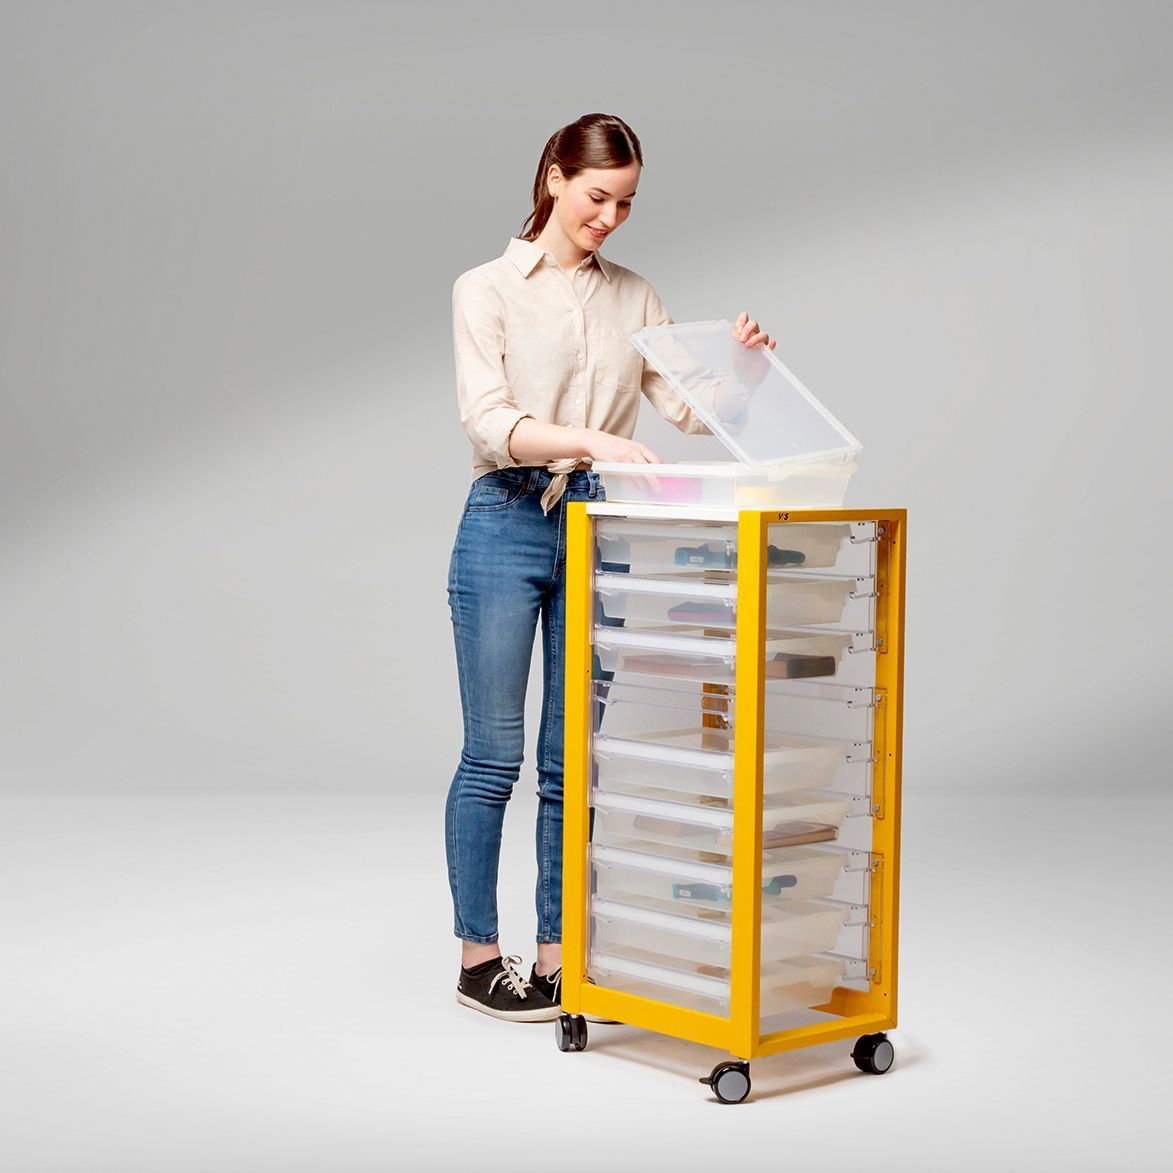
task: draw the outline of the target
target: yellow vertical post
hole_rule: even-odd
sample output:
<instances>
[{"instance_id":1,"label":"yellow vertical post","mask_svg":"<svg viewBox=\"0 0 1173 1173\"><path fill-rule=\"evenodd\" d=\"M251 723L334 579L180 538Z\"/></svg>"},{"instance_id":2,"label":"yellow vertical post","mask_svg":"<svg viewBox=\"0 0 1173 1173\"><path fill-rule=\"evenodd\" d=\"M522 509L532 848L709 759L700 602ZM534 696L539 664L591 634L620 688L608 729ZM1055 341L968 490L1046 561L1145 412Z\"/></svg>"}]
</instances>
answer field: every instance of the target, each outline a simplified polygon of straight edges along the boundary
<instances>
[{"instance_id":1,"label":"yellow vertical post","mask_svg":"<svg viewBox=\"0 0 1173 1173\"><path fill-rule=\"evenodd\" d=\"M593 564L590 521L584 501L567 504L566 599L565 623L566 639L564 749L563 907L562 926L563 961L561 1003L568 1012L580 1012L581 987L586 974L586 932L588 821L591 721L591 579Z\"/></svg>"},{"instance_id":2,"label":"yellow vertical post","mask_svg":"<svg viewBox=\"0 0 1173 1173\"><path fill-rule=\"evenodd\" d=\"M878 925L880 950L878 980L874 990L873 1006L895 1024L897 1015L897 966L899 898L905 594L905 548L906 512L894 511L880 522L878 579L883 585L880 604L884 611L884 623L877 622L877 632L882 631L884 643L876 657L876 688L885 696L879 712L884 725L881 753L875 767L877 779L882 778L884 800L881 814L873 822L873 851L880 856L882 871Z\"/></svg>"},{"instance_id":3,"label":"yellow vertical post","mask_svg":"<svg viewBox=\"0 0 1173 1173\"><path fill-rule=\"evenodd\" d=\"M731 991L731 1051L743 1059L751 1058L757 1049L760 1030L760 966L762 799L762 752L764 717L764 660L766 560L766 517L758 511L739 512L734 723L733 869Z\"/></svg>"}]
</instances>

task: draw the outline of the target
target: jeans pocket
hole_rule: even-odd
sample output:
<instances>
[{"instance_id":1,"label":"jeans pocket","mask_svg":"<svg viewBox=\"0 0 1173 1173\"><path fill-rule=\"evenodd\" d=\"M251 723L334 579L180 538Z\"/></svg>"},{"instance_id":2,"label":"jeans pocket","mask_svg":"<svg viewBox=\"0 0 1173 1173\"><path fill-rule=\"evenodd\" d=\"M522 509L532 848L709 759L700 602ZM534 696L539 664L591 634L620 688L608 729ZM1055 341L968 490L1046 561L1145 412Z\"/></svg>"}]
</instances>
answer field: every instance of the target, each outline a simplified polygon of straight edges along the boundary
<instances>
[{"instance_id":1,"label":"jeans pocket","mask_svg":"<svg viewBox=\"0 0 1173 1173\"><path fill-rule=\"evenodd\" d=\"M521 473L517 470L505 469L484 474L475 480L470 488L465 508L466 512L483 512L507 508L515 504L524 494L528 481L528 474Z\"/></svg>"}]
</instances>

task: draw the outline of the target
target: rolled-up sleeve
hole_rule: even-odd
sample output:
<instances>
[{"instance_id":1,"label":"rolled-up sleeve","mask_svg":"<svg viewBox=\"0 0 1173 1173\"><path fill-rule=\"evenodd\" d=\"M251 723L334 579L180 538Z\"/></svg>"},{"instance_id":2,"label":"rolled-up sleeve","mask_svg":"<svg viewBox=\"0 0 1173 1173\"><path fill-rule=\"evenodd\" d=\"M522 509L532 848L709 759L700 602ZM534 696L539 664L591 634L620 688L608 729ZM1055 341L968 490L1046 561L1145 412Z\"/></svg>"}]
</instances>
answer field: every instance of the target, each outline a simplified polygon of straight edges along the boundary
<instances>
[{"instance_id":1,"label":"rolled-up sleeve","mask_svg":"<svg viewBox=\"0 0 1173 1173\"><path fill-rule=\"evenodd\" d=\"M502 468L518 466L509 453L509 439L518 421L532 415L518 406L505 375L504 362L505 337L503 308L498 293L469 273L464 273L454 282L452 294L454 351L459 405L461 421L476 450Z\"/></svg>"},{"instance_id":2,"label":"rolled-up sleeve","mask_svg":"<svg viewBox=\"0 0 1173 1173\"><path fill-rule=\"evenodd\" d=\"M643 364L641 387L643 394L659 414L681 431L690 434L712 434L710 429L679 394L645 358ZM644 326L660 326L674 323L655 289L648 283L646 297Z\"/></svg>"}]
</instances>

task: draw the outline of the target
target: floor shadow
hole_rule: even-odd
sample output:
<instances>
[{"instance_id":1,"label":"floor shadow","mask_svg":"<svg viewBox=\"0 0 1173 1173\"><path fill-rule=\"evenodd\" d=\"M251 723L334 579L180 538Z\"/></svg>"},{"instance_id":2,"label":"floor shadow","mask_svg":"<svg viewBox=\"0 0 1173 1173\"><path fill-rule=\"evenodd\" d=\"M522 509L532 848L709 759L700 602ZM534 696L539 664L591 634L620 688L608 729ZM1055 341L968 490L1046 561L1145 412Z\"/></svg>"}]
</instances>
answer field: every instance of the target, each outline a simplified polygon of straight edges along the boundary
<instances>
[{"instance_id":1,"label":"floor shadow","mask_svg":"<svg viewBox=\"0 0 1173 1173\"><path fill-rule=\"evenodd\" d=\"M727 1056L713 1048L625 1025L588 1024L588 1052L640 1067L654 1069L696 1083ZM843 1040L751 1060L752 1089L749 1102L814 1091L857 1078L876 1078L859 1071L851 1058L854 1040ZM929 1049L911 1042L902 1046L898 1035L893 1035L896 1058L890 1075L933 1061ZM706 1091L713 1103L720 1103Z\"/></svg>"}]
</instances>

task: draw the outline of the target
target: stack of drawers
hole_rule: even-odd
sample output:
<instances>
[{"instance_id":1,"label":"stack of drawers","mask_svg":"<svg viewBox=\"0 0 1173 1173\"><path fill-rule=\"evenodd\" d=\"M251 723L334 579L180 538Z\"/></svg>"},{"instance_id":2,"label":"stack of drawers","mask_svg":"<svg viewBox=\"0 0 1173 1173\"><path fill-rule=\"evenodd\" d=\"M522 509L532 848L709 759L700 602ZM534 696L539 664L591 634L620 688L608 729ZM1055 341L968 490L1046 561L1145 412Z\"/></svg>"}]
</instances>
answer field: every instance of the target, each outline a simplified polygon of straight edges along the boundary
<instances>
[{"instance_id":1,"label":"stack of drawers","mask_svg":"<svg viewBox=\"0 0 1173 1173\"><path fill-rule=\"evenodd\" d=\"M727 1017L730 998L734 743L736 720L737 524L599 517L594 519L593 637L594 653L588 970L608 987ZM762 856L760 1005L763 1031L827 1000L833 987L868 982L875 703L876 524L784 524L770 528L765 608L765 722L762 758Z\"/></svg>"}]
</instances>

